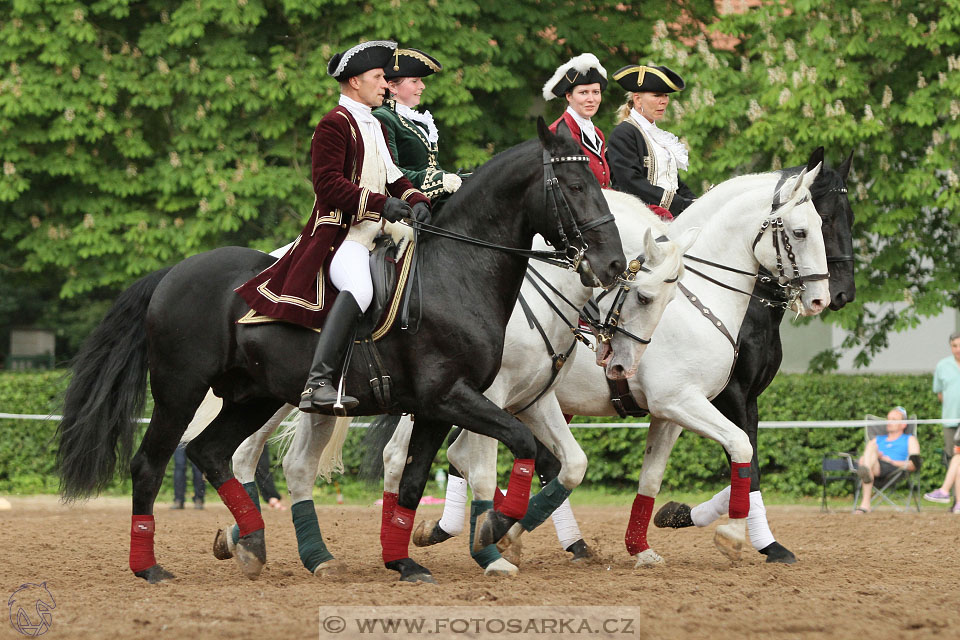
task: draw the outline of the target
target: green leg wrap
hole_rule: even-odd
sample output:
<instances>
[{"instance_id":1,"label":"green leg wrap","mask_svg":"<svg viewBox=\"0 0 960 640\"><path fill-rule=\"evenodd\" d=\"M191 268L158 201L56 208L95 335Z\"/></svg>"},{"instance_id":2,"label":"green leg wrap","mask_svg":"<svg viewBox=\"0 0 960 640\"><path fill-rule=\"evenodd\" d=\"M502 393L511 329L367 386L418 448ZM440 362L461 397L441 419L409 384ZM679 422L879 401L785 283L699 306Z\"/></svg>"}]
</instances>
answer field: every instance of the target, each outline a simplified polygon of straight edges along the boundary
<instances>
[{"instance_id":1,"label":"green leg wrap","mask_svg":"<svg viewBox=\"0 0 960 640\"><path fill-rule=\"evenodd\" d=\"M328 551L321 534L313 500L305 500L292 505L291 510L298 543L298 552L303 565L312 573L321 563L331 560L334 556Z\"/></svg>"},{"instance_id":2,"label":"green leg wrap","mask_svg":"<svg viewBox=\"0 0 960 640\"><path fill-rule=\"evenodd\" d=\"M250 482L241 484L250 497L258 511L261 511L261 506L259 500L258 490L255 482ZM230 534L235 545L238 541L240 536L239 533L239 526L235 524L231 527Z\"/></svg>"},{"instance_id":3,"label":"green leg wrap","mask_svg":"<svg viewBox=\"0 0 960 640\"><path fill-rule=\"evenodd\" d=\"M542 524L563 502L571 494L571 490L565 489L558 479L554 478L530 500L526 515L519 521L525 531L530 531Z\"/></svg>"},{"instance_id":4,"label":"green leg wrap","mask_svg":"<svg viewBox=\"0 0 960 640\"><path fill-rule=\"evenodd\" d=\"M475 554L472 549L476 526L477 517L488 510L493 508L493 500L474 500L471 502L470 521L470 534L467 543L471 553L471 556L484 570L492 563L502 557L495 544L489 545Z\"/></svg>"}]
</instances>

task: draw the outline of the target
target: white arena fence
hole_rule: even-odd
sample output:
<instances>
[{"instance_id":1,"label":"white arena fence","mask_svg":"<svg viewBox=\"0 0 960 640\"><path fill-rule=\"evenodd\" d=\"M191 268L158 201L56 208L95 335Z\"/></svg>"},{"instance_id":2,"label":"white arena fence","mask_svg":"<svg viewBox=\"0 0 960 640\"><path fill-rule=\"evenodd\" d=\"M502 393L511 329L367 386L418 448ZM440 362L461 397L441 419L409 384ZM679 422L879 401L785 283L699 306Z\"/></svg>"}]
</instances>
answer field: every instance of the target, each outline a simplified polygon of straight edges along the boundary
<instances>
[{"instance_id":1,"label":"white arena fence","mask_svg":"<svg viewBox=\"0 0 960 640\"><path fill-rule=\"evenodd\" d=\"M824 421L760 421L758 427L772 429L809 428L861 428L878 421L856 420L828 420ZM642 422L612 422L610 423L571 423L570 428L608 429L615 428L645 429L649 427L648 423ZM0 419L55 421L62 421L62 416L56 415L0 413ZM958 423L958 419L918 419L902 421L908 424L946 424L953 426ZM299 412L295 412L283 424L294 424ZM353 423L352 427L366 428L369 423L362 421ZM150 423L148 418L140 418L139 423Z\"/></svg>"}]
</instances>

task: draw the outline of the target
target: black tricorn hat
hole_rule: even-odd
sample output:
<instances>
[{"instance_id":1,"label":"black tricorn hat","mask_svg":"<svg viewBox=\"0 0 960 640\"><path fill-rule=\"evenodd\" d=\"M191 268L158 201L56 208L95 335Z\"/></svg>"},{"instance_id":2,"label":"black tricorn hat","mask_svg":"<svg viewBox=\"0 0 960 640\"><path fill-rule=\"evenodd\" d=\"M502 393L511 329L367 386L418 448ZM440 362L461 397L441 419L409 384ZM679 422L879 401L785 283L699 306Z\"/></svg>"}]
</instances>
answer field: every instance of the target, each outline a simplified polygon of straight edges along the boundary
<instances>
[{"instance_id":1,"label":"black tricorn hat","mask_svg":"<svg viewBox=\"0 0 960 640\"><path fill-rule=\"evenodd\" d=\"M442 66L438 60L420 50L411 48L398 49L394 51L391 60L385 65L385 78L389 80L397 78L412 77L425 77L442 70Z\"/></svg>"},{"instance_id":2,"label":"black tricorn hat","mask_svg":"<svg viewBox=\"0 0 960 640\"><path fill-rule=\"evenodd\" d=\"M628 91L639 92L670 93L683 90L685 86L684 82L680 75L665 66L628 65L615 72L613 78L621 87Z\"/></svg>"},{"instance_id":3,"label":"black tricorn hat","mask_svg":"<svg viewBox=\"0 0 960 640\"><path fill-rule=\"evenodd\" d=\"M585 53L571 59L566 63L558 68L554 74L545 84L542 92L545 100L550 100L556 97L561 97L578 85L600 83L602 92L607 86L607 72L593 53Z\"/></svg>"},{"instance_id":4,"label":"black tricorn hat","mask_svg":"<svg viewBox=\"0 0 960 640\"><path fill-rule=\"evenodd\" d=\"M389 41L368 41L359 44L342 53L335 54L329 61L327 71L329 75L341 82L370 70L385 67L390 60L397 46L397 42Z\"/></svg>"}]
</instances>

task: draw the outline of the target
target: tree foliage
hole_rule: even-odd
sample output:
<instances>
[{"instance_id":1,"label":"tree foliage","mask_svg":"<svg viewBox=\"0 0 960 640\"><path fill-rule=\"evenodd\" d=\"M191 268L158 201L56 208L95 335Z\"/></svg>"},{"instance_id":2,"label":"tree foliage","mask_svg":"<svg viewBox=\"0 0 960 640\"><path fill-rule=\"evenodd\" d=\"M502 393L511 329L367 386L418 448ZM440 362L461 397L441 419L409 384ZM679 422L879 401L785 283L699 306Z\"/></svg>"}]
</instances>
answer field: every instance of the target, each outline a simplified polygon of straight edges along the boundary
<instances>
[{"instance_id":1,"label":"tree foliage","mask_svg":"<svg viewBox=\"0 0 960 640\"><path fill-rule=\"evenodd\" d=\"M945 305L960 309L960 255L957 251L960 225L960 172L957 149L960 125L960 3L917 0L870 1L866 0L795 0L791 2L767 2L742 14L728 14L710 25L709 35L683 45L661 24L651 46L660 60L678 68L688 79L688 89L673 106L670 127L687 139L692 149L692 184L707 186L739 173L802 164L817 145L825 145L835 165L852 150L854 154L850 199L856 215L855 237L857 300L833 317L863 346L856 361L864 365L872 354L887 346L887 332L916 326L920 317L938 314ZM880 314L869 303L906 302Z\"/></svg>"},{"instance_id":2,"label":"tree foliage","mask_svg":"<svg viewBox=\"0 0 960 640\"><path fill-rule=\"evenodd\" d=\"M309 178L309 142L317 120L337 103L338 85L325 72L330 56L363 40L387 38L434 53L446 70L430 78L423 105L433 111L441 128L442 165L468 168L533 135L535 115L558 116L561 104L545 108L540 95L543 82L567 56L593 50L612 69L631 60L651 38L652 16L672 20L679 12L680 2L617 2L429 0L371 0L357 3L340 0L101 0L0 0L0 211L0 270L7 284L3 292L19 300L43 300L47 314L0 317L55 325L63 322L61 309L107 299L140 275L217 245L240 244L268 250L289 242L299 231L314 199ZM712 2L684 2L688 10L712 14ZM56 296L75 302L58 305Z\"/></svg>"}]
</instances>

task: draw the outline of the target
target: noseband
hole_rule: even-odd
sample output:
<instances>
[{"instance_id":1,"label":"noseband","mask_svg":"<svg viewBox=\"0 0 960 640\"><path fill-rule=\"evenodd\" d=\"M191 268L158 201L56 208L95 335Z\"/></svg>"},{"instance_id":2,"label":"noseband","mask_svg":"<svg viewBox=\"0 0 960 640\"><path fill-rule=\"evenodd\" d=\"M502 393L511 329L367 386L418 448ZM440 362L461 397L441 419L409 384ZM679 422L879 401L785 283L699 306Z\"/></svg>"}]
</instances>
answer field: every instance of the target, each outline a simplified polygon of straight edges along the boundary
<instances>
[{"instance_id":1,"label":"noseband","mask_svg":"<svg viewBox=\"0 0 960 640\"><path fill-rule=\"evenodd\" d=\"M600 342L607 343L612 339L613 334L618 332L641 344L650 344L652 340L639 337L620 326L620 321L622 309L632 285L640 271L651 273L650 269L644 266L645 256L641 254L629 262L626 270L617 280L617 288L610 308L604 321L600 322L597 316L592 318L585 307L582 317L594 330L596 337ZM594 306L608 294L612 290L608 290L601 293L594 302ZM655 242L665 242L669 239L665 236L659 236ZM666 283L678 282L679 276L663 281ZM598 306L595 311L599 312Z\"/></svg>"}]
</instances>

